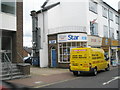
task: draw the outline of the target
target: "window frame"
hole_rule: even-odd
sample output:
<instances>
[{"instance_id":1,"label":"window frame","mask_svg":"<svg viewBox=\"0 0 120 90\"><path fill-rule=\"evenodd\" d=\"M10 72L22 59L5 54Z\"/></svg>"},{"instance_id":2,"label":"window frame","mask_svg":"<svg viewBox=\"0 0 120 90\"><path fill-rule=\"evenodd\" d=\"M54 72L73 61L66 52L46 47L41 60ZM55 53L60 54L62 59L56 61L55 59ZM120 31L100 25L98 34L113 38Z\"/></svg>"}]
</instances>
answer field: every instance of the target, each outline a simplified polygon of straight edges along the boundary
<instances>
[{"instance_id":1,"label":"window frame","mask_svg":"<svg viewBox=\"0 0 120 90\"><path fill-rule=\"evenodd\" d=\"M104 33L104 37L107 37L108 38L108 34L109 32L108 32L108 26L105 25L103 25L103 30L105 31L103 33ZM105 29L105 28L107 28ZM107 29L107 30L106 30ZM107 33L107 34L106 33Z\"/></svg>"},{"instance_id":2,"label":"window frame","mask_svg":"<svg viewBox=\"0 0 120 90\"><path fill-rule=\"evenodd\" d=\"M96 14L98 14L98 9L97 11L98 7L97 9L98 5L96 2L90 1L89 4L89 11L91 11L95 13Z\"/></svg>"},{"instance_id":3,"label":"window frame","mask_svg":"<svg viewBox=\"0 0 120 90\"><path fill-rule=\"evenodd\" d=\"M98 23L94 23L90 22L90 34L93 35L98 36L98 28ZM96 30L95 28L94 30L93 27L96 27L96 26L92 26L94 25L97 25L97 26ZM92 33L92 31L93 31L93 32Z\"/></svg>"},{"instance_id":4,"label":"window frame","mask_svg":"<svg viewBox=\"0 0 120 90\"><path fill-rule=\"evenodd\" d=\"M106 18L107 20L108 16L108 9L103 6L102 7L102 16ZM106 16L105 14L106 12Z\"/></svg>"},{"instance_id":5,"label":"window frame","mask_svg":"<svg viewBox=\"0 0 120 90\"><path fill-rule=\"evenodd\" d=\"M113 18L113 12L111 11L109 11L109 18L112 22L113 20L114 16Z\"/></svg>"},{"instance_id":6,"label":"window frame","mask_svg":"<svg viewBox=\"0 0 120 90\"><path fill-rule=\"evenodd\" d=\"M115 23L119 25L119 16L117 15L115 15Z\"/></svg>"}]
</instances>

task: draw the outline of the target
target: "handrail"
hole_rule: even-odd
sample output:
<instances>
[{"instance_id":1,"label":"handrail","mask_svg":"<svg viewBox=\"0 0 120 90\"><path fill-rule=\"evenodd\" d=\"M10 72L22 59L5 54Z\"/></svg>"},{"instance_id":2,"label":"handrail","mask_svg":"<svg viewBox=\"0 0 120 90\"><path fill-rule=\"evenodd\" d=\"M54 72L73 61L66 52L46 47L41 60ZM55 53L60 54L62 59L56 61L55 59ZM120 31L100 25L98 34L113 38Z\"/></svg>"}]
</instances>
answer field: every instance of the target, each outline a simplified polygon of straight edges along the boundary
<instances>
[{"instance_id":1,"label":"handrail","mask_svg":"<svg viewBox=\"0 0 120 90\"><path fill-rule=\"evenodd\" d=\"M9 57L8 56L4 51L4 56L5 64L7 64L8 68L8 72L10 75L11 80L12 78L12 64Z\"/></svg>"},{"instance_id":2,"label":"handrail","mask_svg":"<svg viewBox=\"0 0 120 90\"><path fill-rule=\"evenodd\" d=\"M22 61L23 59L22 55L18 52L17 53L21 59Z\"/></svg>"}]
</instances>

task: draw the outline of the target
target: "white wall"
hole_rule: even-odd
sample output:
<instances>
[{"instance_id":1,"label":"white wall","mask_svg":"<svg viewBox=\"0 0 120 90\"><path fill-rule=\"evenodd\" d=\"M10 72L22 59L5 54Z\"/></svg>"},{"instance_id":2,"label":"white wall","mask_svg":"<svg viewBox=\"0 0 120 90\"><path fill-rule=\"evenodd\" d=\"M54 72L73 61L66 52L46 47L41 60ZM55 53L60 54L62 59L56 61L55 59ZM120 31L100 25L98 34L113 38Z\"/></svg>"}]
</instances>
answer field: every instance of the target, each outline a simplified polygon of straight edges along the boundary
<instances>
[{"instance_id":1,"label":"white wall","mask_svg":"<svg viewBox=\"0 0 120 90\"><path fill-rule=\"evenodd\" d=\"M73 26L77 26L86 27L87 25L87 17L86 19L87 15L87 5L86 7L87 3L85 2L73 2L75 1L71 2L65 2L64 0L60 0L60 5L57 6L48 11L48 29L53 29L59 27ZM69 30L65 31L62 32L69 32ZM58 30L56 33L59 32ZM73 31L75 31L74 29Z\"/></svg>"},{"instance_id":2,"label":"white wall","mask_svg":"<svg viewBox=\"0 0 120 90\"><path fill-rule=\"evenodd\" d=\"M38 14L38 27L40 27L41 31L41 48L39 52L40 52L40 67L48 67L48 41L47 37L48 33L48 17L47 19L48 15L47 17L47 12L45 12L41 14ZM44 20L43 18L44 16ZM44 15L43 16L43 14L44 14ZM43 23L44 23L44 24L43 25Z\"/></svg>"},{"instance_id":3,"label":"white wall","mask_svg":"<svg viewBox=\"0 0 120 90\"><path fill-rule=\"evenodd\" d=\"M16 16L6 13L0 12L0 17L1 15L0 20L0 25L1 23L0 28L0 29L4 29L12 31L16 31Z\"/></svg>"},{"instance_id":4,"label":"white wall","mask_svg":"<svg viewBox=\"0 0 120 90\"><path fill-rule=\"evenodd\" d=\"M92 21L97 18L96 23L98 23L98 33L100 37L104 37L103 28L104 25L108 26L108 19L104 18L102 15L102 5L100 2L98 5L98 14L94 14L93 12L89 11L89 0L82 1L82 2L77 0L77 2L72 0L70 2L66 0L51 0L51 3L56 3L54 2L60 1L60 5L58 5L55 7L51 9L47 12L44 12L44 20L43 17L43 12L42 14L38 14L38 24L41 29L41 37L42 49L40 49L40 67L47 67L48 65L48 44L47 35L50 34L61 32L80 32L80 29L75 30L74 28L72 29L68 29L70 28L65 29L65 31L63 28L68 27L74 27L78 26L86 29L88 33L89 36L90 34L90 21ZM113 27L115 31L115 33L117 29L118 31L118 27L116 23L115 22L111 22L111 27ZM61 26L62 27L63 31L62 29L61 31ZM44 21L44 25L43 27L43 23ZM114 35L117 36L116 34ZM115 17L114 18L115 20ZM60 29L57 29L58 28ZM58 30L55 30L56 29Z\"/></svg>"},{"instance_id":5,"label":"white wall","mask_svg":"<svg viewBox=\"0 0 120 90\"><path fill-rule=\"evenodd\" d=\"M90 11L87 12L89 12L88 15L89 13L88 18L89 23L88 21L89 32L90 30L90 21L92 21L97 18L98 19L94 22L98 23L98 35L101 37L105 36L104 35L104 31L103 27L105 24L108 28L108 35L109 33L109 28L108 21L108 17L107 19L103 17L102 13L103 11L102 10L102 6L103 6L108 9L109 8L101 3L99 3L98 6L98 14L96 14ZM118 30L118 24L116 24L115 15L118 15L114 10L110 9L113 13L113 19L115 20L111 21L110 22L110 27L114 29L114 33L115 39L117 39L117 35L116 30ZM90 32L87 33L90 34Z\"/></svg>"}]
</instances>

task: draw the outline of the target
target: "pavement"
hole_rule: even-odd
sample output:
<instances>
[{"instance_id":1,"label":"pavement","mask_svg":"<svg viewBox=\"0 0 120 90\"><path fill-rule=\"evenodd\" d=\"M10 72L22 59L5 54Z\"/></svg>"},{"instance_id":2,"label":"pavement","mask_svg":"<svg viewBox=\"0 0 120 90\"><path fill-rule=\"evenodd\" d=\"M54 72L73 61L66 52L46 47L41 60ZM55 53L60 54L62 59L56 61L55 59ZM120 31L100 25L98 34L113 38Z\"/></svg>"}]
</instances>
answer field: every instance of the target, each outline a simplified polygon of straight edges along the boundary
<instances>
[{"instance_id":1,"label":"pavement","mask_svg":"<svg viewBox=\"0 0 120 90\"><path fill-rule=\"evenodd\" d=\"M32 67L31 65L30 72L31 73L29 77L20 79L10 80L6 81L9 82L14 83L19 85L28 87L33 88L38 88L46 86L57 83L64 82L70 80L76 79L76 77L72 74L73 73L69 71L69 69L54 68L46 68ZM115 67L111 66L111 70L115 68L117 68L117 66Z\"/></svg>"}]
</instances>

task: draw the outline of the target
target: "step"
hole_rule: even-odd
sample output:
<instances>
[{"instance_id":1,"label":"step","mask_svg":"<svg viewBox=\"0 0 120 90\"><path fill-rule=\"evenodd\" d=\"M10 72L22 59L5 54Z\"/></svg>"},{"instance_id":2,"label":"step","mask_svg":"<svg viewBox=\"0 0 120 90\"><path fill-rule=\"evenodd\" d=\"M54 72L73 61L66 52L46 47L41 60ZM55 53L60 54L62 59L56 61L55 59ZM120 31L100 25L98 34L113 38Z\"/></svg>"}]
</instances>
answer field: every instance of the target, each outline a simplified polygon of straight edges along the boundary
<instances>
[{"instance_id":1,"label":"step","mask_svg":"<svg viewBox=\"0 0 120 90\"><path fill-rule=\"evenodd\" d=\"M18 67L17 64L13 64L9 63L10 62L6 63L2 63L2 70L0 72L1 73L0 76L0 80L7 80L16 79L28 77L26 74L26 76L22 74L22 73ZM9 73L8 72L10 68L7 66L10 64L12 65L12 71L11 71L12 73L13 74ZM11 76L12 76L12 77L11 78Z\"/></svg>"}]
</instances>

